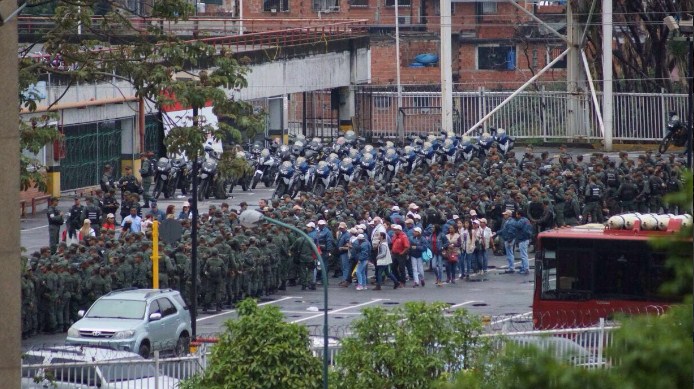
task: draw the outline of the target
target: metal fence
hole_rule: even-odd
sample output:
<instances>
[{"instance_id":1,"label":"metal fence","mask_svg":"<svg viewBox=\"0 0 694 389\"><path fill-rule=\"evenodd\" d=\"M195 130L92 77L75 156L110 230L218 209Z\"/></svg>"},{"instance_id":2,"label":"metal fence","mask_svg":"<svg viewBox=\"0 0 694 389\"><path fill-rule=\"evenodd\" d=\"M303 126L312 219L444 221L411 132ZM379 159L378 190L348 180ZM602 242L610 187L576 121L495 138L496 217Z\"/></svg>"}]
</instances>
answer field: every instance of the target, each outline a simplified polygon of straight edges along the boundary
<instances>
[{"instance_id":1,"label":"metal fence","mask_svg":"<svg viewBox=\"0 0 694 389\"><path fill-rule=\"evenodd\" d=\"M156 353L152 359L122 360L117 359L103 362L94 362L72 361L66 358L55 359L49 364L22 364L22 388L79 387L104 387L117 389L122 388L161 389L178 388L179 382L203 371L206 366L206 353L197 353L186 357L162 358Z\"/></svg>"},{"instance_id":2,"label":"metal fence","mask_svg":"<svg viewBox=\"0 0 694 389\"><path fill-rule=\"evenodd\" d=\"M121 147L121 129L119 120L90 123L64 127L63 131L65 138L66 157L61 161L61 189L66 190L98 185L102 167L109 163L116 172L120 171Z\"/></svg>"},{"instance_id":3,"label":"metal fence","mask_svg":"<svg viewBox=\"0 0 694 389\"><path fill-rule=\"evenodd\" d=\"M533 330L502 333L493 333L483 334L482 337L489 339L494 350L502 352L507 345L530 346L535 351L549 351L557 358L571 365L592 368L608 367L614 363L605 356L605 349L613 344L614 331L620 327L613 325L607 325L602 319L597 326L582 328L572 328L553 330ZM335 365L337 357L342 349L338 342L337 344L329 346L329 362L331 366ZM312 352L315 357L323 358L323 347L313 347Z\"/></svg>"},{"instance_id":4,"label":"metal fence","mask_svg":"<svg viewBox=\"0 0 694 389\"><path fill-rule=\"evenodd\" d=\"M603 137L599 124L598 116L589 94L575 96L579 113L579 124L572 134L567 129L567 114L571 95L564 91L550 91L542 90L522 92L492 116L485 124L485 128L490 127L505 128L510 135L520 138L565 139L574 138L599 139ZM662 139L669 111L685 114L687 105L687 94L614 93L614 121L613 136L615 141L653 141ZM362 88L357 91L356 120L362 133L368 138L395 137L398 113L397 94L393 91L379 91L372 88ZM438 132L441 128L441 92L428 92L415 91L402 93L401 111L405 133L423 133ZM481 89L477 91L453 92L453 130L460 134L472 127L484 116L498 106L513 92L494 92ZM598 99L602 102L602 94L598 93Z\"/></svg>"}]
</instances>

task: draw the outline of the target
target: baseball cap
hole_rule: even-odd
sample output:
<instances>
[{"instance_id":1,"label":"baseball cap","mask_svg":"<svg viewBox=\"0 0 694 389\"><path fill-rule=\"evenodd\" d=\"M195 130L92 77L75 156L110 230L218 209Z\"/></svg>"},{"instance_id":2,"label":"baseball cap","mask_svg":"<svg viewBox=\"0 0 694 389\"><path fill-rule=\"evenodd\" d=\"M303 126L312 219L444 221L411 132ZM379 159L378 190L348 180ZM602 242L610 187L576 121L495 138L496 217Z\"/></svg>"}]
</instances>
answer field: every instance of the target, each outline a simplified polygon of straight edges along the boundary
<instances>
[{"instance_id":1,"label":"baseball cap","mask_svg":"<svg viewBox=\"0 0 694 389\"><path fill-rule=\"evenodd\" d=\"M479 225L480 223L480 221L478 220L473 220L473 223Z\"/></svg>"},{"instance_id":2,"label":"baseball cap","mask_svg":"<svg viewBox=\"0 0 694 389\"><path fill-rule=\"evenodd\" d=\"M419 232L421 233L422 231L423 230L419 227L415 227L414 230L414 231Z\"/></svg>"},{"instance_id":3,"label":"baseball cap","mask_svg":"<svg viewBox=\"0 0 694 389\"><path fill-rule=\"evenodd\" d=\"M302 210L302 207L298 205L295 205L291 208L294 210Z\"/></svg>"},{"instance_id":4,"label":"baseball cap","mask_svg":"<svg viewBox=\"0 0 694 389\"><path fill-rule=\"evenodd\" d=\"M107 218L115 218L114 214L113 213L109 213L108 215L107 213Z\"/></svg>"},{"instance_id":5,"label":"baseball cap","mask_svg":"<svg viewBox=\"0 0 694 389\"><path fill-rule=\"evenodd\" d=\"M356 232L358 232L356 228L354 228L354 227L350 229L349 232L349 233L353 235L356 234L358 233Z\"/></svg>"},{"instance_id":6,"label":"baseball cap","mask_svg":"<svg viewBox=\"0 0 694 389\"><path fill-rule=\"evenodd\" d=\"M364 234L359 234L358 236L357 234L357 239L361 239L361 240L365 239L365 238Z\"/></svg>"},{"instance_id":7,"label":"baseball cap","mask_svg":"<svg viewBox=\"0 0 694 389\"><path fill-rule=\"evenodd\" d=\"M347 224L344 222L340 222L339 224L339 228L345 228L345 229L347 228Z\"/></svg>"},{"instance_id":8,"label":"baseball cap","mask_svg":"<svg viewBox=\"0 0 694 389\"><path fill-rule=\"evenodd\" d=\"M410 203L408 206L409 209L418 209L419 207L414 203Z\"/></svg>"},{"instance_id":9,"label":"baseball cap","mask_svg":"<svg viewBox=\"0 0 694 389\"><path fill-rule=\"evenodd\" d=\"M456 220L460 218L459 215L453 215L452 218L454 220Z\"/></svg>"},{"instance_id":10,"label":"baseball cap","mask_svg":"<svg viewBox=\"0 0 694 389\"><path fill-rule=\"evenodd\" d=\"M183 203L183 207L190 207L190 203L186 201L186 202Z\"/></svg>"},{"instance_id":11,"label":"baseball cap","mask_svg":"<svg viewBox=\"0 0 694 389\"><path fill-rule=\"evenodd\" d=\"M316 228L314 227L316 227L315 223L311 222L310 221L307 225L306 223L306 227Z\"/></svg>"},{"instance_id":12,"label":"baseball cap","mask_svg":"<svg viewBox=\"0 0 694 389\"><path fill-rule=\"evenodd\" d=\"M402 230L402 227L401 226L397 224L393 224L392 227L392 229L397 230Z\"/></svg>"},{"instance_id":13,"label":"baseball cap","mask_svg":"<svg viewBox=\"0 0 694 389\"><path fill-rule=\"evenodd\" d=\"M400 210L399 206L395 205L397 206L393 206L391 209L391 211L398 211Z\"/></svg>"},{"instance_id":14,"label":"baseball cap","mask_svg":"<svg viewBox=\"0 0 694 389\"><path fill-rule=\"evenodd\" d=\"M328 223L324 220L320 220L316 223L319 225L325 225Z\"/></svg>"},{"instance_id":15,"label":"baseball cap","mask_svg":"<svg viewBox=\"0 0 694 389\"><path fill-rule=\"evenodd\" d=\"M473 216L477 216L477 212L473 209L474 210L470 210L470 215Z\"/></svg>"},{"instance_id":16,"label":"baseball cap","mask_svg":"<svg viewBox=\"0 0 694 389\"><path fill-rule=\"evenodd\" d=\"M512 211L510 210L506 210L501 214L506 215L511 215L512 213Z\"/></svg>"},{"instance_id":17,"label":"baseball cap","mask_svg":"<svg viewBox=\"0 0 694 389\"><path fill-rule=\"evenodd\" d=\"M414 220L412 219L406 219L405 222L407 224L414 224Z\"/></svg>"},{"instance_id":18,"label":"baseball cap","mask_svg":"<svg viewBox=\"0 0 694 389\"><path fill-rule=\"evenodd\" d=\"M483 218L479 219L480 224L481 223L485 223L485 224L487 223L487 219L486 218Z\"/></svg>"}]
</instances>

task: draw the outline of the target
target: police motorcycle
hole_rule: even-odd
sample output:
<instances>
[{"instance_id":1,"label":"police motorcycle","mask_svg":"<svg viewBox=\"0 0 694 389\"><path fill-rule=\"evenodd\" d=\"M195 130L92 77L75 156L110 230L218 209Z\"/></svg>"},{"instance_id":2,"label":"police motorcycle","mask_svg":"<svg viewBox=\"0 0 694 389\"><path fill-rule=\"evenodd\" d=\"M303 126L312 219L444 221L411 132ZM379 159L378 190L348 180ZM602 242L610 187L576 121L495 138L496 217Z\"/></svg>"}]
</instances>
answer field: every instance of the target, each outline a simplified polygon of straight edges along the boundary
<instances>
[{"instance_id":1,"label":"police motorcycle","mask_svg":"<svg viewBox=\"0 0 694 389\"><path fill-rule=\"evenodd\" d=\"M478 152L476 144L472 142L472 138L468 136L463 136L462 140L458 146L459 154L463 161L471 161L475 156Z\"/></svg>"},{"instance_id":2,"label":"police motorcycle","mask_svg":"<svg viewBox=\"0 0 694 389\"><path fill-rule=\"evenodd\" d=\"M187 179L189 164L184 158L171 158L170 163L171 167L169 179L167 185L167 189L169 196L174 196L177 189L181 189L182 194L186 196L189 183ZM166 197L166 190L165 195Z\"/></svg>"},{"instance_id":3,"label":"police motorcycle","mask_svg":"<svg viewBox=\"0 0 694 389\"><path fill-rule=\"evenodd\" d=\"M313 190L313 184L315 173L315 167L310 164L305 157L298 157L295 162L295 176L289 192L293 198L301 191L309 191Z\"/></svg>"},{"instance_id":4,"label":"police motorcycle","mask_svg":"<svg viewBox=\"0 0 694 389\"><path fill-rule=\"evenodd\" d=\"M310 141L304 149L303 156L306 157L307 162L311 165L315 165L318 161L322 159L323 147L322 143L320 138L315 137Z\"/></svg>"},{"instance_id":5,"label":"police motorcycle","mask_svg":"<svg viewBox=\"0 0 694 389\"><path fill-rule=\"evenodd\" d=\"M242 167L240 176L234 176L229 179L229 193L232 193L234 188L238 185L241 186L243 191L247 191L251 186L254 173L257 169L258 163L257 159L248 160L246 152L240 150L236 152L234 157L236 161L234 161Z\"/></svg>"},{"instance_id":6,"label":"police motorcycle","mask_svg":"<svg viewBox=\"0 0 694 389\"><path fill-rule=\"evenodd\" d=\"M275 176L278 168L280 160L273 155L269 149L265 148L260 153L258 157L258 161L252 181L251 188L255 189L258 183L262 181L266 188L268 188L272 186L275 180Z\"/></svg>"},{"instance_id":7,"label":"police motorcycle","mask_svg":"<svg viewBox=\"0 0 694 389\"><path fill-rule=\"evenodd\" d=\"M394 146L386 149L384 154L382 158L383 162L383 168L382 179L385 183L389 183L398 173L402 166L401 158Z\"/></svg>"},{"instance_id":8,"label":"police motorcycle","mask_svg":"<svg viewBox=\"0 0 694 389\"><path fill-rule=\"evenodd\" d=\"M375 179L379 174L379 170L377 161L373 154L369 152L364 152L359 164L360 167L356 177L357 180L362 180L367 181ZM365 146L368 147L373 147L371 146Z\"/></svg>"},{"instance_id":9,"label":"police motorcycle","mask_svg":"<svg viewBox=\"0 0 694 389\"><path fill-rule=\"evenodd\" d=\"M323 196L327 188L331 187L335 184L337 176L337 171L339 171L339 157L335 154L331 154L326 161L319 161L315 169L315 177L312 192L319 197Z\"/></svg>"},{"instance_id":10,"label":"police motorcycle","mask_svg":"<svg viewBox=\"0 0 694 389\"><path fill-rule=\"evenodd\" d=\"M452 163L456 163L458 156L458 149L454 138L446 138L443 142L442 146L439 148L438 153L442 164L447 163L445 162Z\"/></svg>"},{"instance_id":11,"label":"police motorcycle","mask_svg":"<svg viewBox=\"0 0 694 389\"><path fill-rule=\"evenodd\" d=\"M438 161L437 154L432 143L428 141L423 143L424 144L420 153L423 163L425 164L430 168L439 162Z\"/></svg>"},{"instance_id":12,"label":"police motorcycle","mask_svg":"<svg viewBox=\"0 0 694 389\"><path fill-rule=\"evenodd\" d=\"M401 157L401 161L406 171L406 173L411 174L421 163L421 159L415 148L412 146L405 146L403 152L403 156Z\"/></svg>"},{"instance_id":13,"label":"police motorcycle","mask_svg":"<svg viewBox=\"0 0 694 389\"><path fill-rule=\"evenodd\" d=\"M155 173L155 184L154 189L152 193L152 199L157 200L162 192L167 200L173 194L169 190L169 182L171 175L171 162L167 157L162 157L156 162Z\"/></svg>"},{"instance_id":14,"label":"police motorcycle","mask_svg":"<svg viewBox=\"0 0 694 389\"><path fill-rule=\"evenodd\" d=\"M342 136L337 138L337 140L333 143L331 152L336 154L341 158L343 158L348 155L350 147L349 144L344 136Z\"/></svg>"},{"instance_id":15,"label":"police motorcycle","mask_svg":"<svg viewBox=\"0 0 694 389\"><path fill-rule=\"evenodd\" d=\"M353 181L354 176L356 169L354 160L350 157L344 157L339 166L339 174L337 180L337 185L347 189L349 183Z\"/></svg>"},{"instance_id":16,"label":"police motorcycle","mask_svg":"<svg viewBox=\"0 0 694 389\"><path fill-rule=\"evenodd\" d=\"M295 170L293 162L291 159L287 159L280 164L276 180L277 185L275 190L273 194L273 198L280 198L286 194L291 194L290 189L293 187L295 178Z\"/></svg>"},{"instance_id":17,"label":"police motorcycle","mask_svg":"<svg viewBox=\"0 0 694 389\"><path fill-rule=\"evenodd\" d=\"M223 199L227 198L224 182L223 180L219 179L217 172L218 168L218 162L220 158L218 152L206 145L205 149L206 155L198 158L197 162L200 166L199 174L197 179L199 180L198 187L198 200L201 201L210 197L210 195L214 195L218 199Z\"/></svg>"},{"instance_id":18,"label":"police motorcycle","mask_svg":"<svg viewBox=\"0 0 694 389\"><path fill-rule=\"evenodd\" d=\"M492 135L496 144L498 150L504 157L510 151L514 148L515 139L507 134L505 129L501 128L497 129L492 128Z\"/></svg>"},{"instance_id":19,"label":"police motorcycle","mask_svg":"<svg viewBox=\"0 0 694 389\"><path fill-rule=\"evenodd\" d=\"M678 147L682 147L687 145L689 136L688 130L689 126L686 122L682 122L679 116L674 112L669 112L669 120L667 124L665 137L660 142L658 151L661 153L665 153L672 143L673 144Z\"/></svg>"},{"instance_id":20,"label":"police motorcycle","mask_svg":"<svg viewBox=\"0 0 694 389\"><path fill-rule=\"evenodd\" d=\"M477 146L478 156L482 159L486 158L494 144L494 138L491 134L487 132L483 132L479 137L477 142Z\"/></svg>"}]
</instances>

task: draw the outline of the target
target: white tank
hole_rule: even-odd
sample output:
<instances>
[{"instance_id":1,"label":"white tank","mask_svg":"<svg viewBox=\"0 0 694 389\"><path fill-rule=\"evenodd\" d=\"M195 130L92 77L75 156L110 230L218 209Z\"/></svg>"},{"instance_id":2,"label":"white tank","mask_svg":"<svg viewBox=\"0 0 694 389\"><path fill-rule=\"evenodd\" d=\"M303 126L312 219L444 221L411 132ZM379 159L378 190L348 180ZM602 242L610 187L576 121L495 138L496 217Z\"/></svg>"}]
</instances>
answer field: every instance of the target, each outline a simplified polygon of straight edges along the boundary
<instances>
[{"instance_id":1,"label":"white tank","mask_svg":"<svg viewBox=\"0 0 694 389\"><path fill-rule=\"evenodd\" d=\"M625 224L625 220L623 216L621 215L617 215L610 217L607 222L607 224L610 229L617 230L623 229Z\"/></svg>"},{"instance_id":2,"label":"white tank","mask_svg":"<svg viewBox=\"0 0 694 389\"><path fill-rule=\"evenodd\" d=\"M645 215L641 215L641 229L650 231L654 230L658 230L659 225L659 221L657 217L659 215L655 214L643 214Z\"/></svg>"},{"instance_id":3,"label":"white tank","mask_svg":"<svg viewBox=\"0 0 694 389\"><path fill-rule=\"evenodd\" d=\"M638 213L633 213L629 214L622 215L623 219L624 217L624 228L628 229L632 229L634 227L635 221L640 220L640 216L642 216Z\"/></svg>"}]
</instances>

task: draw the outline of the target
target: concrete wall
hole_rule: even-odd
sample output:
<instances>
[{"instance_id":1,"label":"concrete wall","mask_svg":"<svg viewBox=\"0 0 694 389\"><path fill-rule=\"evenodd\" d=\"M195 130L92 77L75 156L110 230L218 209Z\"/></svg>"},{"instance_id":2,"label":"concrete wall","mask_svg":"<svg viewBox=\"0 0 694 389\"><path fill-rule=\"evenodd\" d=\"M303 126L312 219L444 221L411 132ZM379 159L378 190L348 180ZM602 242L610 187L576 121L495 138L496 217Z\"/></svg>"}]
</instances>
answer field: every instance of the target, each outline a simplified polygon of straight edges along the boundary
<instances>
[{"instance_id":1,"label":"concrete wall","mask_svg":"<svg viewBox=\"0 0 694 389\"><path fill-rule=\"evenodd\" d=\"M371 78L370 69L370 48L359 48L354 56L348 51L320 54L304 57L253 65L247 76L248 86L240 91L226 91L237 99L252 100L274 96L297 93L305 91L320 90L335 88L357 84L369 83Z\"/></svg>"}]
</instances>

